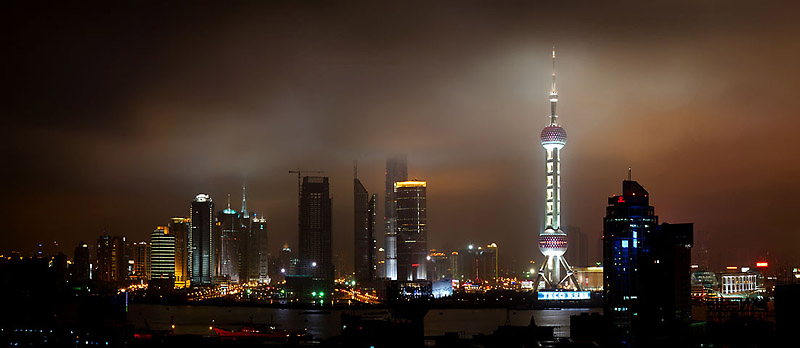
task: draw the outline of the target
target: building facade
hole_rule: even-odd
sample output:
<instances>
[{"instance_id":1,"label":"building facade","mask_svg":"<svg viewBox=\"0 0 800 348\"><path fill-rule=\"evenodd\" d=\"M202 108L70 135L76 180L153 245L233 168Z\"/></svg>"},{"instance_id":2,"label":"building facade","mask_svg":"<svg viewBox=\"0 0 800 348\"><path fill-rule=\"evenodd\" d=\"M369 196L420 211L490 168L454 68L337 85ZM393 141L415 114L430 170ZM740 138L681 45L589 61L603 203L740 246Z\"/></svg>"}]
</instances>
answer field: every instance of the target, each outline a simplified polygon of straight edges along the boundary
<instances>
[{"instance_id":1,"label":"building facade","mask_svg":"<svg viewBox=\"0 0 800 348\"><path fill-rule=\"evenodd\" d=\"M172 285L175 284L176 263L176 238L168 226L159 226L151 233L151 254L150 258L151 266L151 280L164 280L165 285L168 284Z\"/></svg>"},{"instance_id":2,"label":"building facade","mask_svg":"<svg viewBox=\"0 0 800 348\"><path fill-rule=\"evenodd\" d=\"M661 332L678 332L677 328L688 323L691 315L691 282L690 251L693 241L693 224L664 224L660 226L653 206L649 206L649 193L636 181L624 180L622 195L609 197L604 220L603 244L604 266L604 312L609 323L625 344L643 344Z\"/></svg>"},{"instance_id":3,"label":"building facade","mask_svg":"<svg viewBox=\"0 0 800 348\"><path fill-rule=\"evenodd\" d=\"M209 195L201 193L197 195L191 203L190 214L189 250L190 278L192 286L212 286L215 275L216 265L214 257L215 251L217 247L214 236L214 204Z\"/></svg>"},{"instance_id":4,"label":"building facade","mask_svg":"<svg viewBox=\"0 0 800 348\"><path fill-rule=\"evenodd\" d=\"M217 263L216 277L232 283L239 283L240 254L239 245L239 233L241 229L238 212L230 208L230 203L228 203L228 208L217 212L216 231L218 247L215 251Z\"/></svg>"},{"instance_id":5,"label":"building facade","mask_svg":"<svg viewBox=\"0 0 800 348\"><path fill-rule=\"evenodd\" d=\"M395 182L404 181L408 180L407 159L405 155L398 155L387 159L385 177L385 208L384 212L385 244L385 261L384 266L385 272L384 277L393 280L397 280L397 234L395 214L396 214L394 187Z\"/></svg>"},{"instance_id":6,"label":"building facade","mask_svg":"<svg viewBox=\"0 0 800 348\"><path fill-rule=\"evenodd\" d=\"M376 194L370 195L358 178L354 178L354 242L355 240L354 253L355 277L358 283L370 283L376 279L377 263L376 264L377 243L375 234L376 214Z\"/></svg>"},{"instance_id":7,"label":"building facade","mask_svg":"<svg viewBox=\"0 0 800 348\"><path fill-rule=\"evenodd\" d=\"M73 261L72 279L75 281L85 281L90 279L91 272L91 268L90 253L88 244L81 241L75 248L73 257L74 263Z\"/></svg>"},{"instance_id":8,"label":"building facade","mask_svg":"<svg viewBox=\"0 0 800 348\"><path fill-rule=\"evenodd\" d=\"M151 273L151 261L150 257L151 247L147 242L141 241L143 242L133 243L132 250L133 270L130 275L130 278L134 280L149 280Z\"/></svg>"},{"instance_id":9,"label":"building facade","mask_svg":"<svg viewBox=\"0 0 800 348\"><path fill-rule=\"evenodd\" d=\"M395 221L397 233L397 279L403 281L429 280L426 267L428 254L427 241L427 219L426 196L427 183L425 181L413 180L411 181L400 181L394 183L395 212Z\"/></svg>"},{"instance_id":10,"label":"building facade","mask_svg":"<svg viewBox=\"0 0 800 348\"><path fill-rule=\"evenodd\" d=\"M326 284L332 284L335 272L332 262L332 201L330 196L329 181L328 177L304 177L301 188L300 209L299 260L299 275L309 276Z\"/></svg>"},{"instance_id":11,"label":"building facade","mask_svg":"<svg viewBox=\"0 0 800 348\"><path fill-rule=\"evenodd\" d=\"M126 280L127 276L127 259L125 241L125 236L114 236L104 235L97 239L96 257L97 259L95 263L97 266L95 273L97 280L112 282L120 282Z\"/></svg>"},{"instance_id":12,"label":"building facade","mask_svg":"<svg viewBox=\"0 0 800 348\"><path fill-rule=\"evenodd\" d=\"M189 277L189 262L188 258L189 238L189 233L190 219L186 217L172 217L167 227L170 232L174 237L175 241L174 275L176 288L182 288L189 287L191 283Z\"/></svg>"}]
</instances>

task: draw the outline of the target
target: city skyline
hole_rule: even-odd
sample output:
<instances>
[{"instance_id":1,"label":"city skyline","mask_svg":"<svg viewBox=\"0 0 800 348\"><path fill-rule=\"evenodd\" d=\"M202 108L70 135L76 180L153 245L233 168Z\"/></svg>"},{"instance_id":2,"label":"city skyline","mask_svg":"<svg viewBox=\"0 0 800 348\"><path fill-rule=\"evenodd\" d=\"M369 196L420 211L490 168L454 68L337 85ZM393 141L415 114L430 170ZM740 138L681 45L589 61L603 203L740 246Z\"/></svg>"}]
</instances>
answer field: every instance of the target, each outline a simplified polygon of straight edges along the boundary
<instances>
[{"instance_id":1,"label":"city skyline","mask_svg":"<svg viewBox=\"0 0 800 348\"><path fill-rule=\"evenodd\" d=\"M385 160L392 153L408 153L410 174L429 181L429 247L452 251L468 241L492 240L502 247L501 265L516 265L538 259L535 228L543 225L542 153L531 137L546 120L550 46L555 42L561 54L564 127L570 129L570 152L564 154L564 220L581 229L593 244L590 261L598 260L605 200L632 166L634 179L647 183L663 222L695 222L696 249L706 247L714 260L725 253L736 262L752 261L758 256L789 258L800 239L792 220L800 170L792 155L800 145L794 136L798 106L794 93L800 73L791 61L798 49L790 15L737 4L723 12L698 4L679 11L666 9L643 19L641 7L631 6L615 14L601 8L480 11L466 8L440 20L400 10L400 18L415 20L378 23L337 12L321 24L313 21L322 8L277 11L304 24L304 31L282 21L262 21L268 10L216 14L220 28L185 30L188 19L154 18L151 30L140 31L135 14L68 11L61 17L36 16L11 21L14 47L10 85L16 86L3 110L14 117L5 120L4 156L14 169L3 174L10 187L1 209L9 225L1 240L5 250L31 251L37 243L57 240L65 250L104 233L127 236L129 241L145 241L156 226L167 224L172 216L188 216L188 202L199 192L209 193L218 205L247 181L251 210L264 213L270 226L270 252L275 256L285 241L297 248L295 178L285 172L292 168L323 170L332 181L334 253L352 253L351 160L359 160L361 182L369 192L381 192ZM39 214L62 222L60 227L29 227ZM95 29L111 19L119 23L109 34ZM463 216L464 211L482 211L481 219ZM757 222L760 239L749 239L753 226ZM59 30L74 20L86 25ZM768 134L754 147L755 134ZM379 196L377 216L382 216L383 201ZM213 16L197 9L199 19ZM114 34L130 40L119 44Z\"/></svg>"}]
</instances>

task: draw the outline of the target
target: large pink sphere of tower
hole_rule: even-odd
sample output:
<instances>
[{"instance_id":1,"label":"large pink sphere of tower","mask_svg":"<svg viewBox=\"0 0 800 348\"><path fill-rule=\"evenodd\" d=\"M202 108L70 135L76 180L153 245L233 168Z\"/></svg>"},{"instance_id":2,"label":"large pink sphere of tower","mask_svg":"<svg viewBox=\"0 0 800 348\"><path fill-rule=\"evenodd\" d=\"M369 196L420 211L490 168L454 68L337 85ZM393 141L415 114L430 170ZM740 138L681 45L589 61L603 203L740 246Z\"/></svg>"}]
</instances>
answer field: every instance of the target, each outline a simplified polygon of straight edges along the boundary
<instances>
[{"instance_id":1,"label":"large pink sphere of tower","mask_svg":"<svg viewBox=\"0 0 800 348\"><path fill-rule=\"evenodd\" d=\"M566 143L567 139L567 135L565 130L561 127L557 125L549 125L542 130L540 137L541 142L542 146L546 148L551 147L556 147L560 149L564 147Z\"/></svg>"}]
</instances>

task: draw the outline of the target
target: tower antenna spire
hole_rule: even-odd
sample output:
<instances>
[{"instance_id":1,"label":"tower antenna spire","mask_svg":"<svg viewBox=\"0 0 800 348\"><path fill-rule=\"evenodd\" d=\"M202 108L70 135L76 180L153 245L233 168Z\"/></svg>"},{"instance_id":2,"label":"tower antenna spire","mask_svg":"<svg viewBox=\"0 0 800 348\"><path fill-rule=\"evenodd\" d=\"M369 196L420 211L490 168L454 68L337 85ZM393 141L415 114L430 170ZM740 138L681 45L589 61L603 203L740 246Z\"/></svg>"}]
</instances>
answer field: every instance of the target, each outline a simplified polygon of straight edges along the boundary
<instances>
[{"instance_id":1,"label":"tower antenna spire","mask_svg":"<svg viewBox=\"0 0 800 348\"><path fill-rule=\"evenodd\" d=\"M246 184L243 184L242 189L242 214L243 218L249 218L249 213L246 206Z\"/></svg>"},{"instance_id":2,"label":"tower antenna spire","mask_svg":"<svg viewBox=\"0 0 800 348\"><path fill-rule=\"evenodd\" d=\"M555 46L553 46L552 55L552 83L550 95L551 108L550 123L552 125L557 125L556 107L558 100L558 94L556 86L556 69L555 71L556 55Z\"/></svg>"},{"instance_id":3,"label":"tower antenna spire","mask_svg":"<svg viewBox=\"0 0 800 348\"><path fill-rule=\"evenodd\" d=\"M555 46L553 46L552 53L552 89L551 93L556 94L557 96L556 83L556 67L555 65L556 61L556 57Z\"/></svg>"},{"instance_id":4,"label":"tower antenna spire","mask_svg":"<svg viewBox=\"0 0 800 348\"><path fill-rule=\"evenodd\" d=\"M629 167L628 170L628 181L631 181L632 179L631 167Z\"/></svg>"},{"instance_id":5,"label":"tower antenna spire","mask_svg":"<svg viewBox=\"0 0 800 348\"><path fill-rule=\"evenodd\" d=\"M228 193L227 196L227 208L230 209L230 193Z\"/></svg>"}]
</instances>

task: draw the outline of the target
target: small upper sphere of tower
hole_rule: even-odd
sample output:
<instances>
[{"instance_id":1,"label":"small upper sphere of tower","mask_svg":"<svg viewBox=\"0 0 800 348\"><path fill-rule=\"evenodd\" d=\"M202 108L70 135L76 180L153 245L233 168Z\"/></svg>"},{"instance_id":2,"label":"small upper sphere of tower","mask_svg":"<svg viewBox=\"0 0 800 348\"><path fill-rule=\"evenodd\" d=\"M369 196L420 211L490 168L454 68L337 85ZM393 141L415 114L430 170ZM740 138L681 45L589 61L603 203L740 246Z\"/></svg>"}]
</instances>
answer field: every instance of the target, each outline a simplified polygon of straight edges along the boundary
<instances>
[{"instance_id":1,"label":"small upper sphere of tower","mask_svg":"<svg viewBox=\"0 0 800 348\"><path fill-rule=\"evenodd\" d=\"M554 145L559 148L563 147L566 143L567 139L567 135L565 130L561 127L557 125L549 125L542 130L540 137L541 143L543 147L546 147Z\"/></svg>"}]
</instances>

